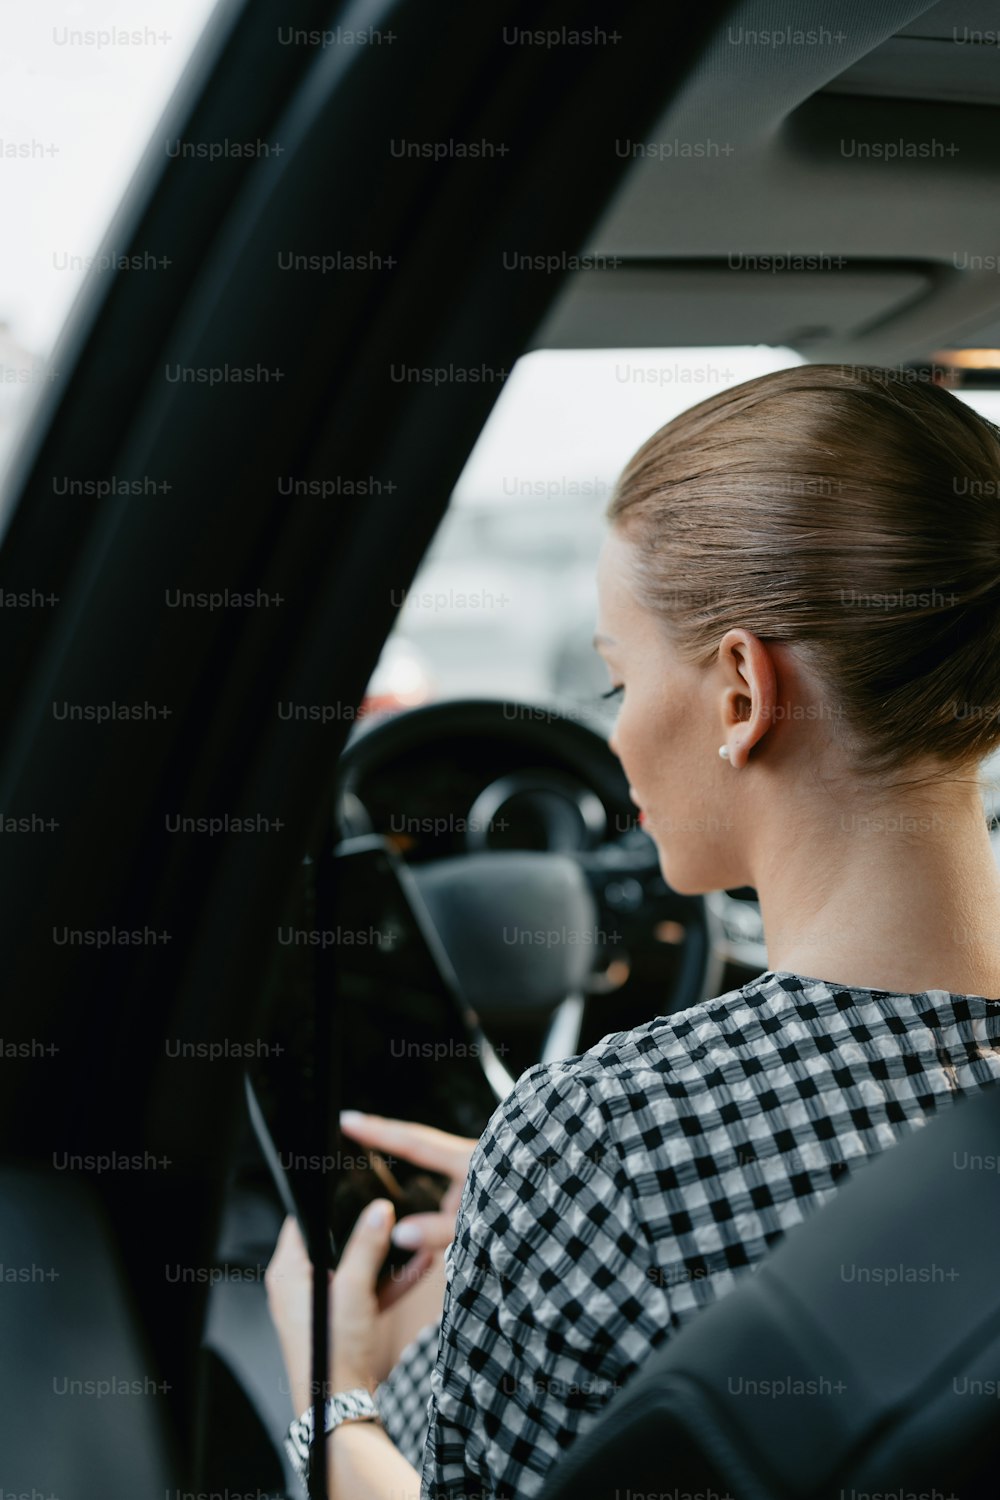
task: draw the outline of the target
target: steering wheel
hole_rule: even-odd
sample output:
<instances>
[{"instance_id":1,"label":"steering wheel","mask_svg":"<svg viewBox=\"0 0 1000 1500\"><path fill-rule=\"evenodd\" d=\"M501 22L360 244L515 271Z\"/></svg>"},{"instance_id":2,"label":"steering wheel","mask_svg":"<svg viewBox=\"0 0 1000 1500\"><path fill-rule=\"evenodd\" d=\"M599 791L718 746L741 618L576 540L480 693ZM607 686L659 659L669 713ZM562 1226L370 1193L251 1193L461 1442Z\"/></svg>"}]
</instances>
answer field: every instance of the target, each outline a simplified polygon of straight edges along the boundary
<instances>
[{"instance_id":1,"label":"steering wheel","mask_svg":"<svg viewBox=\"0 0 1000 1500\"><path fill-rule=\"evenodd\" d=\"M540 1061L553 1061L578 1052L591 1007L615 990L615 1017L628 1016L628 995L652 986L658 997L651 1012L648 997L631 1024L687 1008L718 992L723 961L716 949L714 916L703 898L672 891L662 876L654 843L637 823L623 771L602 733L573 710L494 700L450 700L362 722L342 756L338 824L343 837L380 832L404 855L469 1004L488 1033L505 1019L534 1016L547 1025ZM613 1029L598 1011L598 1037ZM658 991L672 969L672 987L660 1000Z\"/></svg>"}]
</instances>

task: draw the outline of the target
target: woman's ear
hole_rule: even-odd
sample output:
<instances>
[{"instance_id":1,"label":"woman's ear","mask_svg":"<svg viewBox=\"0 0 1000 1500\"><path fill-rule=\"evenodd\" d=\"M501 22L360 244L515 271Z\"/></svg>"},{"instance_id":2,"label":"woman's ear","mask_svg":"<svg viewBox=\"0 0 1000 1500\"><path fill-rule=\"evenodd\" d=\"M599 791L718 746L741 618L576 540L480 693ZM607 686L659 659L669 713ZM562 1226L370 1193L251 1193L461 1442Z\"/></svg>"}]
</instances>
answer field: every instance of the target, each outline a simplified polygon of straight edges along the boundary
<instances>
[{"instance_id":1,"label":"woman's ear","mask_svg":"<svg viewBox=\"0 0 1000 1500\"><path fill-rule=\"evenodd\" d=\"M751 632L742 628L728 630L720 643L718 657L723 679L720 713L721 718L722 746L727 750L726 759L738 770L745 765L751 751L764 737L776 717L778 686L774 658L767 645Z\"/></svg>"}]
</instances>

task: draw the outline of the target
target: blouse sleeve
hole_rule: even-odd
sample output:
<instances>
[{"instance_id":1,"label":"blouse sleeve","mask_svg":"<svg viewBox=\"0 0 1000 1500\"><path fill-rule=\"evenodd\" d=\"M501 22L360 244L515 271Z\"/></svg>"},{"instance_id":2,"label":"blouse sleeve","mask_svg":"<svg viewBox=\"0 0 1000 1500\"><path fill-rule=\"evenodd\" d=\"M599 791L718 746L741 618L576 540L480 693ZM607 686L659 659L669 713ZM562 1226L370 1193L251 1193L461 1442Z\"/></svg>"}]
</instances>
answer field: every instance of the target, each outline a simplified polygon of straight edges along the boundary
<instances>
[{"instance_id":1,"label":"blouse sleeve","mask_svg":"<svg viewBox=\"0 0 1000 1500\"><path fill-rule=\"evenodd\" d=\"M416 1470L420 1469L426 1443L431 1374L434 1367L439 1339L439 1322L425 1326L401 1353L397 1363L384 1381L376 1387L374 1398L382 1424L391 1440Z\"/></svg>"},{"instance_id":2,"label":"blouse sleeve","mask_svg":"<svg viewBox=\"0 0 1000 1500\"><path fill-rule=\"evenodd\" d=\"M530 1068L493 1115L473 1157L450 1250L441 1335L433 1374L421 1493L425 1500L524 1497L539 1491L549 1467L634 1371L671 1325L666 1288L653 1270L650 1244L637 1219L632 1190L615 1140L615 1120L629 1106L619 1086L597 1065L588 1073L578 1059Z\"/></svg>"}]
</instances>

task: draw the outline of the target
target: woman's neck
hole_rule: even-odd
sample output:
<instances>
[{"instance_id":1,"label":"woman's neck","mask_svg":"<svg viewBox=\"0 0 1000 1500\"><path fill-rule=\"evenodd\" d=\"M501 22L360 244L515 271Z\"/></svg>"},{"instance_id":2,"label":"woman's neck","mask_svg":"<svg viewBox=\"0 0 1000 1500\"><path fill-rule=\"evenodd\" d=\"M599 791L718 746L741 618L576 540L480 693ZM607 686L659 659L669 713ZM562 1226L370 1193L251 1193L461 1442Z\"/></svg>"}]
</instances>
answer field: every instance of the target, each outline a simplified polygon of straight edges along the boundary
<instances>
[{"instance_id":1,"label":"woman's neck","mask_svg":"<svg viewBox=\"0 0 1000 1500\"><path fill-rule=\"evenodd\" d=\"M860 793L841 799L814 796L807 806L767 819L768 831L758 842L753 863L764 924L769 967L866 987L908 992L937 988L1000 999L1000 873L986 826L980 790L971 782L908 790L891 798Z\"/></svg>"}]
</instances>

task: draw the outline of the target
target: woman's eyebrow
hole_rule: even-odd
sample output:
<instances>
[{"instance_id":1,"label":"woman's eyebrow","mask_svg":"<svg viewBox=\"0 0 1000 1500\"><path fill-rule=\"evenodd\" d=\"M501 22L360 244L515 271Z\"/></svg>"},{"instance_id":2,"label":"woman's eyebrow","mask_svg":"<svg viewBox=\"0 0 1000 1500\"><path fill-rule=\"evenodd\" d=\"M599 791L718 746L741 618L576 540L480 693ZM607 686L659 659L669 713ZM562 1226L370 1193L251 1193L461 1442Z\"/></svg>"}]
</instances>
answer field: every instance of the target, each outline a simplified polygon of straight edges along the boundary
<instances>
[{"instance_id":1,"label":"woman's eyebrow","mask_svg":"<svg viewBox=\"0 0 1000 1500\"><path fill-rule=\"evenodd\" d=\"M592 645L599 650L603 646L614 646L618 643L614 639L599 632L594 635Z\"/></svg>"}]
</instances>

